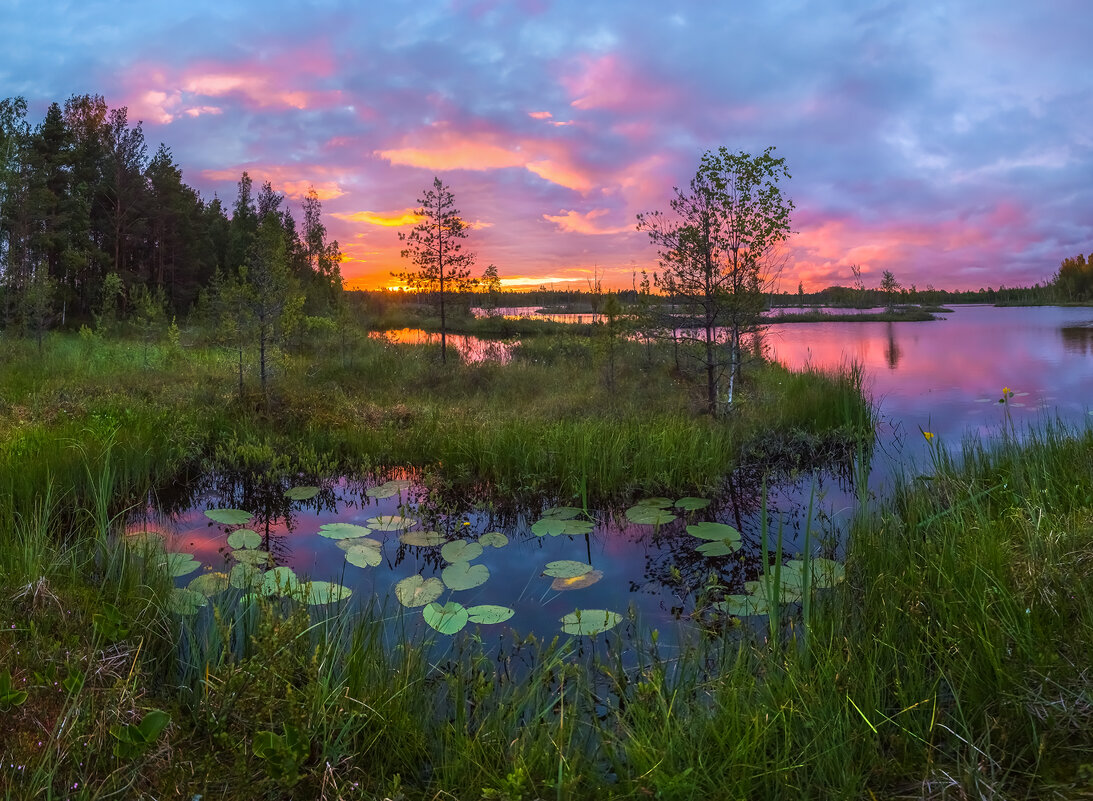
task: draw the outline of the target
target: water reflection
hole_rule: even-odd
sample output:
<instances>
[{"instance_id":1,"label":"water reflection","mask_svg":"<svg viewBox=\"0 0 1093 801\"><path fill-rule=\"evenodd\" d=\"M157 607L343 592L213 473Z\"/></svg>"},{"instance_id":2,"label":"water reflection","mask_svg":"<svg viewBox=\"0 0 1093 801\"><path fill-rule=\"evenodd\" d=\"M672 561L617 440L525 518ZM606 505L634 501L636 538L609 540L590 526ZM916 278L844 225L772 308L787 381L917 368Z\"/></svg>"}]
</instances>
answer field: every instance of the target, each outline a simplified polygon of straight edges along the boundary
<instances>
[{"instance_id":1,"label":"water reflection","mask_svg":"<svg viewBox=\"0 0 1093 801\"><path fill-rule=\"evenodd\" d=\"M895 324L892 322L887 322L887 343L885 353L886 361L889 369L893 370L898 367L902 352L896 339L895 334Z\"/></svg>"},{"instance_id":2,"label":"water reflection","mask_svg":"<svg viewBox=\"0 0 1093 801\"><path fill-rule=\"evenodd\" d=\"M504 341L483 339L475 336L447 333L446 338L447 346L457 352L462 360L467 363L479 363L487 361L506 363L511 360L513 349L519 345L519 341ZM441 340L440 334L419 329L404 328L379 332L370 332L369 337L375 339L384 339L394 344L435 345L439 347Z\"/></svg>"},{"instance_id":3,"label":"water reflection","mask_svg":"<svg viewBox=\"0 0 1093 801\"><path fill-rule=\"evenodd\" d=\"M1093 324L1088 325L1060 327L1059 331L1065 350L1069 353L1085 356L1093 352Z\"/></svg>"}]
</instances>

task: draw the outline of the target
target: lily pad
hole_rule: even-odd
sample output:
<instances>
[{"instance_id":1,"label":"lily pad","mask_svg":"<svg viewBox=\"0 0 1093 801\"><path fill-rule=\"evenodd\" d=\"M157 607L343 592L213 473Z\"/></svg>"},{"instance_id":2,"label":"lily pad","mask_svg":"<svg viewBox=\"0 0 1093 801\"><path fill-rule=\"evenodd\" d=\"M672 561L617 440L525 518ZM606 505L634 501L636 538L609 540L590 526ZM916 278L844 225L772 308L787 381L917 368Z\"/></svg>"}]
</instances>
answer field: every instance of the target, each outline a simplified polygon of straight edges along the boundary
<instances>
[{"instance_id":1,"label":"lily pad","mask_svg":"<svg viewBox=\"0 0 1093 801\"><path fill-rule=\"evenodd\" d=\"M272 560L270 555L267 551L252 549L238 549L232 551L230 555L234 559L239 562L259 567L265 567L271 564Z\"/></svg>"},{"instance_id":2,"label":"lily pad","mask_svg":"<svg viewBox=\"0 0 1093 801\"><path fill-rule=\"evenodd\" d=\"M295 501L307 501L317 496L320 490L318 486L297 486L289 489L285 491L284 496L289 499Z\"/></svg>"},{"instance_id":3,"label":"lily pad","mask_svg":"<svg viewBox=\"0 0 1093 801\"><path fill-rule=\"evenodd\" d=\"M488 568L484 565L462 561L454 563L443 569L441 576L444 584L452 590L465 590L479 586L487 581L490 575Z\"/></svg>"},{"instance_id":4,"label":"lily pad","mask_svg":"<svg viewBox=\"0 0 1093 801\"><path fill-rule=\"evenodd\" d=\"M577 610L564 616L561 620L563 633L577 636L586 635L594 635L611 629L623 620L623 615L612 611L599 609L592 610Z\"/></svg>"},{"instance_id":5,"label":"lily pad","mask_svg":"<svg viewBox=\"0 0 1093 801\"><path fill-rule=\"evenodd\" d=\"M506 535L499 532L489 532L481 535L478 539L478 543L485 547L501 548L508 544L509 541Z\"/></svg>"},{"instance_id":6,"label":"lily pad","mask_svg":"<svg viewBox=\"0 0 1093 801\"><path fill-rule=\"evenodd\" d=\"M298 591L301 583L293 570L286 566L277 566L264 574L261 590L262 594L267 596L278 595L290 595Z\"/></svg>"},{"instance_id":7,"label":"lily pad","mask_svg":"<svg viewBox=\"0 0 1093 801\"><path fill-rule=\"evenodd\" d=\"M676 520L676 516L667 510L654 505L646 504L638 504L627 509L625 515L630 522L641 525L665 525Z\"/></svg>"},{"instance_id":8,"label":"lily pad","mask_svg":"<svg viewBox=\"0 0 1093 801\"><path fill-rule=\"evenodd\" d=\"M758 580L745 582L744 588L749 594L769 600L768 593L768 581L773 587L773 573L769 575L761 575ZM778 603L795 603L801 601L801 589L800 584L786 583L784 577L777 594Z\"/></svg>"},{"instance_id":9,"label":"lily pad","mask_svg":"<svg viewBox=\"0 0 1093 801\"><path fill-rule=\"evenodd\" d=\"M416 519L397 515L383 515L371 518L366 521L367 525L378 531L398 531L408 529L416 523Z\"/></svg>"},{"instance_id":10,"label":"lily pad","mask_svg":"<svg viewBox=\"0 0 1093 801\"><path fill-rule=\"evenodd\" d=\"M733 527L726 524L711 522L700 522L686 526L686 531L693 536L705 540L714 541L731 540L739 543L742 539L739 531Z\"/></svg>"},{"instance_id":11,"label":"lily pad","mask_svg":"<svg viewBox=\"0 0 1093 801\"><path fill-rule=\"evenodd\" d=\"M513 609L507 607L496 605L479 605L468 607L467 610L470 622L478 624L494 624L506 621L512 617L515 613Z\"/></svg>"},{"instance_id":12,"label":"lily pad","mask_svg":"<svg viewBox=\"0 0 1093 801\"><path fill-rule=\"evenodd\" d=\"M550 518L560 520L566 520L574 518L583 513L583 509L569 506L558 506L551 507L543 511L542 518Z\"/></svg>"},{"instance_id":13,"label":"lily pad","mask_svg":"<svg viewBox=\"0 0 1093 801\"><path fill-rule=\"evenodd\" d=\"M229 576L221 572L209 572L196 577L188 584L188 588L205 596L210 597L219 593L227 589L229 585Z\"/></svg>"},{"instance_id":14,"label":"lily pad","mask_svg":"<svg viewBox=\"0 0 1093 801\"><path fill-rule=\"evenodd\" d=\"M538 536L558 536L565 533L567 520L553 518L543 518L533 524L530 529L532 533Z\"/></svg>"},{"instance_id":15,"label":"lily pad","mask_svg":"<svg viewBox=\"0 0 1093 801\"><path fill-rule=\"evenodd\" d=\"M684 497L675 502L674 507L686 511L696 511L708 507L711 500L697 497Z\"/></svg>"},{"instance_id":16,"label":"lily pad","mask_svg":"<svg viewBox=\"0 0 1093 801\"><path fill-rule=\"evenodd\" d=\"M424 606L436 600L443 593L444 587L442 580L432 577L427 579L415 574L399 581L395 586L395 595L400 604L407 607L415 607Z\"/></svg>"},{"instance_id":17,"label":"lily pad","mask_svg":"<svg viewBox=\"0 0 1093 801\"><path fill-rule=\"evenodd\" d=\"M635 506L647 506L657 508L666 509L672 507L673 503L672 499L661 497L651 497L636 501Z\"/></svg>"},{"instance_id":18,"label":"lily pad","mask_svg":"<svg viewBox=\"0 0 1093 801\"><path fill-rule=\"evenodd\" d=\"M357 538L367 536L372 533L372 529L368 527L350 523L336 522L321 525L319 529L320 536L335 540Z\"/></svg>"},{"instance_id":19,"label":"lily pad","mask_svg":"<svg viewBox=\"0 0 1093 801\"><path fill-rule=\"evenodd\" d=\"M561 577L555 578L551 584L551 589L557 591L564 591L580 589L593 585L603 578L603 572L599 570L592 570L582 575L568 578Z\"/></svg>"},{"instance_id":20,"label":"lily pad","mask_svg":"<svg viewBox=\"0 0 1093 801\"><path fill-rule=\"evenodd\" d=\"M592 565L571 560L556 560L548 563L543 572L544 575L561 578L571 578L583 575L593 570Z\"/></svg>"},{"instance_id":21,"label":"lily pad","mask_svg":"<svg viewBox=\"0 0 1093 801\"><path fill-rule=\"evenodd\" d=\"M227 543L232 549L251 549L258 548L261 544L262 536L252 529L240 528L228 534Z\"/></svg>"},{"instance_id":22,"label":"lily pad","mask_svg":"<svg viewBox=\"0 0 1093 801\"><path fill-rule=\"evenodd\" d=\"M379 565L382 561L382 543L362 537L357 544L347 550L345 559L348 563L361 568Z\"/></svg>"},{"instance_id":23,"label":"lily pad","mask_svg":"<svg viewBox=\"0 0 1093 801\"><path fill-rule=\"evenodd\" d=\"M589 520L574 520L566 520L563 533L572 536L577 536L591 533L594 528L594 522Z\"/></svg>"},{"instance_id":24,"label":"lily pad","mask_svg":"<svg viewBox=\"0 0 1093 801\"><path fill-rule=\"evenodd\" d=\"M211 509L204 512L205 516L214 521L226 525L241 525L245 524L254 516L252 513L236 509Z\"/></svg>"},{"instance_id":25,"label":"lily pad","mask_svg":"<svg viewBox=\"0 0 1093 801\"><path fill-rule=\"evenodd\" d=\"M208 604L207 598L202 594L186 588L172 588L167 600L167 606L170 611L182 615L191 615L196 614L198 610Z\"/></svg>"},{"instance_id":26,"label":"lily pad","mask_svg":"<svg viewBox=\"0 0 1093 801\"><path fill-rule=\"evenodd\" d=\"M734 542L730 540L719 540L721 541L707 542L697 546L694 550L708 557L715 557L728 555L736 552L739 548L739 542Z\"/></svg>"},{"instance_id":27,"label":"lily pad","mask_svg":"<svg viewBox=\"0 0 1093 801\"><path fill-rule=\"evenodd\" d=\"M767 598L762 596L748 595L730 595L720 602L713 604L711 608L729 615L740 617L768 615L770 610Z\"/></svg>"},{"instance_id":28,"label":"lily pad","mask_svg":"<svg viewBox=\"0 0 1093 801\"><path fill-rule=\"evenodd\" d=\"M444 560L450 563L469 562L479 557L483 552L483 546L476 542L471 542L464 540L457 540L445 544L441 549L441 555Z\"/></svg>"},{"instance_id":29,"label":"lily pad","mask_svg":"<svg viewBox=\"0 0 1093 801\"><path fill-rule=\"evenodd\" d=\"M442 606L435 602L428 604L423 611L423 618L428 625L440 633L448 635L454 634L463 629L469 620L469 613L465 607L454 601L450 601Z\"/></svg>"},{"instance_id":30,"label":"lily pad","mask_svg":"<svg viewBox=\"0 0 1093 801\"><path fill-rule=\"evenodd\" d=\"M340 602L352 596L352 590L340 584L324 581L311 581L303 585L306 595L300 590L292 594L299 600L305 601L309 605L320 605Z\"/></svg>"},{"instance_id":31,"label":"lily pad","mask_svg":"<svg viewBox=\"0 0 1093 801\"><path fill-rule=\"evenodd\" d=\"M264 575L263 571L256 567L245 563L241 563L233 566L229 573L229 584L237 589L252 590L259 588L262 584Z\"/></svg>"},{"instance_id":32,"label":"lily pad","mask_svg":"<svg viewBox=\"0 0 1093 801\"><path fill-rule=\"evenodd\" d=\"M399 538L402 543L413 546L422 547L429 547L443 544L446 541L444 535L436 531L409 531L401 534Z\"/></svg>"},{"instance_id":33,"label":"lily pad","mask_svg":"<svg viewBox=\"0 0 1093 801\"><path fill-rule=\"evenodd\" d=\"M201 562L195 559L192 554L179 552L167 552L165 555L167 571L173 577L185 576L201 567Z\"/></svg>"}]
</instances>

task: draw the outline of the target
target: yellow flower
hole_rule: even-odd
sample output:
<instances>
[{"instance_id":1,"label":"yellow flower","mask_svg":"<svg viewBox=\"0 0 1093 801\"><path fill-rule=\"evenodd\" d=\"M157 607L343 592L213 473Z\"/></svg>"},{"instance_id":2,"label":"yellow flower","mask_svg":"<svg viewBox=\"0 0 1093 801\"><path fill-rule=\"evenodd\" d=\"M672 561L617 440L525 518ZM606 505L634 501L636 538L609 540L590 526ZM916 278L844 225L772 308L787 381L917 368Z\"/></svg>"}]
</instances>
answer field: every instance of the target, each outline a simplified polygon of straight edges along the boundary
<instances>
[{"instance_id":1,"label":"yellow flower","mask_svg":"<svg viewBox=\"0 0 1093 801\"><path fill-rule=\"evenodd\" d=\"M1010 394L1010 390L1008 386L1003 388L1002 392L1003 396L1007 396Z\"/></svg>"},{"instance_id":2,"label":"yellow flower","mask_svg":"<svg viewBox=\"0 0 1093 801\"><path fill-rule=\"evenodd\" d=\"M928 443L929 442L933 440L935 436L933 432L924 431L923 434Z\"/></svg>"}]
</instances>

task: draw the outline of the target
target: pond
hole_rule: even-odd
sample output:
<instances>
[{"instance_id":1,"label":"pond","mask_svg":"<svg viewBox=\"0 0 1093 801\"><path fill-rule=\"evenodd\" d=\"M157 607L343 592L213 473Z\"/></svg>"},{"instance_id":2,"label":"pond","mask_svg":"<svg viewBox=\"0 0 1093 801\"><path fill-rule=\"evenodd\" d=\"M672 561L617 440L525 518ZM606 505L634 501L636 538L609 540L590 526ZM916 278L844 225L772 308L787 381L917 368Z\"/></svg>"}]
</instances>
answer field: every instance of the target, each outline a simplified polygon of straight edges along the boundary
<instances>
[{"instance_id":1,"label":"pond","mask_svg":"<svg viewBox=\"0 0 1093 801\"><path fill-rule=\"evenodd\" d=\"M513 629L548 637L563 632L565 616L577 610L604 610L605 622L625 622L631 611L642 626L661 630L664 643L672 643L711 581L728 594L743 594L760 574L761 472L753 469L732 477L721 497L709 499L660 499L632 510L494 510L436 502L411 472L360 480L334 479L312 490L258 483L248 476L212 475L159 502L164 514L132 523L132 530L153 529L166 533L170 550L193 555L193 571L178 577L178 587L187 587L195 576L220 574L197 585L245 584L256 575L236 566L241 559L335 583L352 591L346 603L359 607L375 601L391 620L426 632L421 600L456 601L437 623L442 629L466 621L461 611L479 609L479 619L512 615L499 626L481 625L481 632ZM850 359L862 364L881 417L870 487L878 492L895 473L929 463L924 430L944 446L957 446L964 435L988 435L1056 418L1074 426L1088 422L1093 391L1093 309L960 307L942 320L922 323L819 323L772 325L764 335L768 352L791 367L836 366ZM838 526L856 503L846 464L767 490L768 520L782 531L787 552L795 551L808 528L820 555L842 557ZM210 509L244 509L246 521L216 522L206 515ZM1003 387L1014 393L1000 405ZM711 523L738 528L738 535Z\"/></svg>"}]
</instances>

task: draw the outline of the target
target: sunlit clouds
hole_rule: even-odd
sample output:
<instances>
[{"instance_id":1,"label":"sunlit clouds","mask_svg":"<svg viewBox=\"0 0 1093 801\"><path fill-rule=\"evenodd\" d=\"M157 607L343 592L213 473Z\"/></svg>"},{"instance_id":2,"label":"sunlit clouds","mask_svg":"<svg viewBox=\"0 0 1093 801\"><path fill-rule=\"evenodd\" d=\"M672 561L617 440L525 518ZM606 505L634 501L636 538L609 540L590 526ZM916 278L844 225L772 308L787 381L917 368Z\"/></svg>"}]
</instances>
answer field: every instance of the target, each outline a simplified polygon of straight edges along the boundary
<instances>
[{"instance_id":1,"label":"sunlit clouds","mask_svg":"<svg viewBox=\"0 0 1093 801\"><path fill-rule=\"evenodd\" d=\"M417 200L437 175L453 190L479 265L496 264L505 287L549 285L583 287L594 272L609 286L630 286L634 271L660 269L647 236L635 230L637 213L667 208L675 186L686 187L704 150L720 147L756 153L774 145L793 176L782 188L797 204L779 286L788 291L851 283L854 264L870 286L888 269L905 285L969 288L1048 281L1063 258L1093 248L1093 52L1093 16L1073 2L966 4L868 4L804 0L791 8L776 4L605 2L450 3L439 0L405 4L194 3L121 9L105 3L10 0L4 8L16 40L0 51L0 83L4 95L24 94L37 121L50 101L97 92L141 122L150 150L166 142L189 183L230 208L241 172L286 194L294 210L312 188L323 203L324 221L346 255L341 268L352 286L389 286L404 267L398 234L414 224Z\"/></svg>"}]
</instances>

